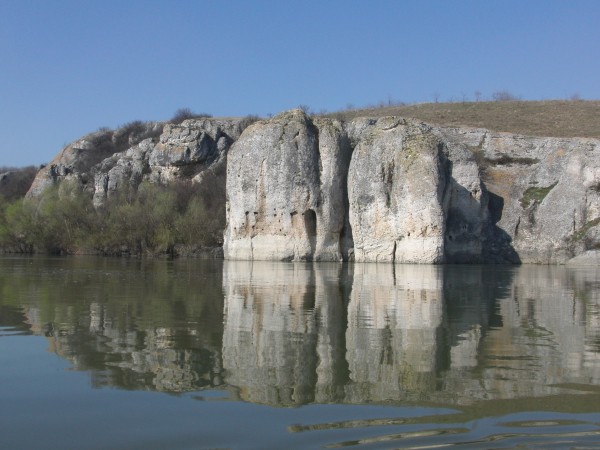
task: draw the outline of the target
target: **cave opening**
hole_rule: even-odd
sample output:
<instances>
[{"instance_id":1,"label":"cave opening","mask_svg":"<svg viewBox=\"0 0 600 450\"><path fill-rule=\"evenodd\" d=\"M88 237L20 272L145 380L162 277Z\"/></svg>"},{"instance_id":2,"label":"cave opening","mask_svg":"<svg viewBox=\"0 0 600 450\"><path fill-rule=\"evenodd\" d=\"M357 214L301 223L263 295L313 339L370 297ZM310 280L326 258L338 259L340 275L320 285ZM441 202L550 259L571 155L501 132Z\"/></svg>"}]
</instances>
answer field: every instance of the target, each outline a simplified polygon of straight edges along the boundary
<instances>
[{"instance_id":1,"label":"cave opening","mask_svg":"<svg viewBox=\"0 0 600 450\"><path fill-rule=\"evenodd\" d=\"M308 238L310 245L310 260L314 255L316 246L317 226L317 219L316 212L312 209L308 209L304 214L304 222L306 234Z\"/></svg>"},{"instance_id":2,"label":"cave opening","mask_svg":"<svg viewBox=\"0 0 600 450\"><path fill-rule=\"evenodd\" d=\"M304 217L305 226L306 234L310 237L316 237L317 233L317 222L316 211L310 209L305 212Z\"/></svg>"}]
</instances>

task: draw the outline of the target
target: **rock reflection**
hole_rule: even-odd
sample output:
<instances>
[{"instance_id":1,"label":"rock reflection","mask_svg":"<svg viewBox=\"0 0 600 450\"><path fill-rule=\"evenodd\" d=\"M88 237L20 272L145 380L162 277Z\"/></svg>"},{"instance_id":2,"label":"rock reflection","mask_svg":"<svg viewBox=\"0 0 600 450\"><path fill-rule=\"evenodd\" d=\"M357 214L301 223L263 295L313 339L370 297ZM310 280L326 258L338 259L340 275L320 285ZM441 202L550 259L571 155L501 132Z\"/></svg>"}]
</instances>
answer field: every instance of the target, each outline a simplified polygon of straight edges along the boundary
<instances>
[{"instance_id":1,"label":"rock reflection","mask_svg":"<svg viewBox=\"0 0 600 450\"><path fill-rule=\"evenodd\" d=\"M465 405L480 401L568 395L600 384L600 270L551 266L424 266L380 264L295 263L218 261L202 262L155 262L62 259L18 266L0 259L0 324L23 328L23 316L33 333L46 336L52 351L71 361L76 369L89 371L94 386L181 392L216 387L224 388L246 401L279 406L291 406L309 403L376 403Z\"/></svg>"},{"instance_id":2,"label":"rock reflection","mask_svg":"<svg viewBox=\"0 0 600 450\"><path fill-rule=\"evenodd\" d=\"M348 308L347 347L347 357L352 379L347 390L347 400L351 402L373 401L378 402L410 397L419 397L435 388L436 376L439 369L439 332L443 319L443 269L438 266L364 264L356 265L351 300Z\"/></svg>"},{"instance_id":3,"label":"rock reflection","mask_svg":"<svg viewBox=\"0 0 600 450\"><path fill-rule=\"evenodd\" d=\"M425 266L377 264L330 265L229 262L225 266L225 324L223 353L227 384L238 386L242 399L266 404L289 405L311 402L432 402L459 405L481 400L544 396L568 392L567 383L598 383L598 321L599 275L596 271L574 270L561 267Z\"/></svg>"},{"instance_id":4,"label":"rock reflection","mask_svg":"<svg viewBox=\"0 0 600 450\"><path fill-rule=\"evenodd\" d=\"M268 262L248 262L228 261L224 263L225 321L223 343L223 365L226 375L226 383L240 387L240 396L245 400L261 403L284 405L302 404L315 401L324 402L334 401L341 396L347 375L343 352L343 326L344 308L339 285L341 266L336 264L323 264L318 272L309 264L283 264Z\"/></svg>"},{"instance_id":5,"label":"rock reflection","mask_svg":"<svg viewBox=\"0 0 600 450\"><path fill-rule=\"evenodd\" d=\"M588 344L598 332L598 326L588 326L589 322L597 320L598 294L597 284L600 280L595 273L583 270L573 271L559 267L547 266L541 267L525 266L516 271L511 284L511 293L497 300L497 310L503 321L503 326L495 328L484 341L480 353L486 360L483 369L482 381L487 391L494 392L496 396L509 398L522 395L537 396L557 393L559 385L568 382L579 382L597 384L600 380L600 366L597 360L597 351L590 351Z\"/></svg>"}]
</instances>

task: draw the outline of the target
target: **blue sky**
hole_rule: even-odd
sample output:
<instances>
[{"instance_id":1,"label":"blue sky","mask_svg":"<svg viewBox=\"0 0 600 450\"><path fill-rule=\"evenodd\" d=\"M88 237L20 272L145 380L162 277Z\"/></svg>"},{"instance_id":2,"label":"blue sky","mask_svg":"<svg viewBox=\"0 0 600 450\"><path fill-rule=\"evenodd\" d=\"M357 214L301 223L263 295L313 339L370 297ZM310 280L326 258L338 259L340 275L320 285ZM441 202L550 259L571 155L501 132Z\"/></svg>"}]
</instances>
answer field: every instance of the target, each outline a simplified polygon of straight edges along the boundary
<instances>
[{"instance_id":1,"label":"blue sky","mask_svg":"<svg viewBox=\"0 0 600 450\"><path fill-rule=\"evenodd\" d=\"M526 99L564 99L576 94L585 99L600 99L600 1L480 0L476 1L282 0L209 1L105 0L0 0L0 167L47 163L65 144L102 126L113 127L134 120L166 120L182 107L219 116L257 114L263 116L304 104L316 112L377 103L381 101L430 102L438 93L440 100L473 99L476 90L485 98L502 89Z\"/></svg>"}]
</instances>

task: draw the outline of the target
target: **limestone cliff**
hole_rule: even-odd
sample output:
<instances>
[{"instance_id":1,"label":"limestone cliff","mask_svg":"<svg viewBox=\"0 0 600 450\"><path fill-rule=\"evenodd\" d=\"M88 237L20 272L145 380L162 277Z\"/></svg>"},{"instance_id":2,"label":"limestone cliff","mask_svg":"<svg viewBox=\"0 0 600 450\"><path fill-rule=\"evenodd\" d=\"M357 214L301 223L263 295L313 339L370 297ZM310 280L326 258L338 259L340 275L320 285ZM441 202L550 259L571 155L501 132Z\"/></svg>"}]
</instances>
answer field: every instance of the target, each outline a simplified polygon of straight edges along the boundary
<instances>
[{"instance_id":1,"label":"limestone cliff","mask_svg":"<svg viewBox=\"0 0 600 450\"><path fill-rule=\"evenodd\" d=\"M329 120L311 121L300 109L276 116L272 121L256 123L236 142L230 152L227 173L227 208L228 224L225 231L224 250L227 258L238 259L286 260L341 260L344 253L342 242L345 212L345 176L350 149L345 143L342 125L338 122Z\"/></svg>"},{"instance_id":2,"label":"limestone cliff","mask_svg":"<svg viewBox=\"0 0 600 450\"><path fill-rule=\"evenodd\" d=\"M224 163L229 146L240 136L249 119L224 119L202 118L186 120L180 124L150 122L146 123L136 122L127 125L115 131L103 130L88 135L68 145L46 166L37 175L28 193L29 197L40 195L47 187L67 180L79 185L93 196L95 205L100 205L113 193L122 188L130 187L134 189L144 180L159 183L167 183L180 179L201 182L206 170L212 170Z\"/></svg>"},{"instance_id":3,"label":"limestone cliff","mask_svg":"<svg viewBox=\"0 0 600 450\"><path fill-rule=\"evenodd\" d=\"M528 137L473 128L436 126L398 117L358 118L346 122L320 117L310 117L300 110L293 110L252 124L242 119L190 119L180 124L140 123L115 131L99 131L68 145L51 163L39 172L28 195L39 195L46 187L63 180L74 180L91 194L97 206L118 189L129 186L136 188L143 179L164 184L180 179L202 182L206 171L227 165L227 224L224 233L224 254L227 259L338 261L344 260L419 263L600 263L600 141L596 139Z\"/></svg>"},{"instance_id":4,"label":"limestone cliff","mask_svg":"<svg viewBox=\"0 0 600 450\"><path fill-rule=\"evenodd\" d=\"M228 162L228 223L225 232L225 257L231 259L330 260L382 261L414 263L490 262L495 263L564 263L579 255L592 255L588 260L596 261L596 249L600 244L600 165L598 140L524 137L480 129L433 126L397 117L359 118L343 124L330 119L311 119L298 109L250 127L231 149Z\"/></svg>"}]
</instances>

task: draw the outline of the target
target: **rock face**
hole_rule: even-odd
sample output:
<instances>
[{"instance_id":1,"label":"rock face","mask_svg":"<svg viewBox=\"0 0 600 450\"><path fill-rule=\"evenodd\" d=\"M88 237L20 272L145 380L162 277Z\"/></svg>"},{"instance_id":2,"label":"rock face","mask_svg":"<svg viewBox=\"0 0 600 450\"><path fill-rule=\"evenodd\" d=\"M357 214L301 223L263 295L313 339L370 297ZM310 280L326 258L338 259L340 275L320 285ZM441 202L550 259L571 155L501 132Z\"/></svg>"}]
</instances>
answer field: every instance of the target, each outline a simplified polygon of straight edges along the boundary
<instances>
[{"instance_id":1,"label":"rock face","mask_svg":"<svg viewBox=\"0 0 600 450\"><path fill-rule=\"evenodd\" d=\"M51 162L39 171L27 195L29 197L36 197L49 187L63 181L70 181L87 187L94 184L94 167L113 154L119 153L147 138L155 137L162 132L162 124L153 122L146 123L136 122L115 131L109 130L101 130L87 135L63 148Z\"/></svg>"},{"instance_id":2,"label":"rock face","mask_svg":"<svg viewBox=\"0 0 600 450\"><path fill-rule=\"evenodd\" d=\"M67 146L50 164L39 172L28 194L35 197L49 186L64 180L75 181L92 195L99 206L115 191L129 187L135 188L144 180L165 184L182 179L202 182L206 173L227 165L227 225L224 231L224 256L229 259L336 261L347 260L407 263L595 263L600 245L600 141L593 139L568 139L529 137L472 128L435 126L397 117L360 118L344 123L329 118L312 118L297 109L251 125L244 119L189 119L180 124L134 123L119 130L93 133Z\"/></svg>"},{"instance_id":3,"label":"rock face","mask_svg":"<svg viewBox=\"0 0 600 450\"><path fill-rule=\"evenodd\" d=\"M231 259L290 260L342 260L344 250L340 244L344 229L345 207L345 175L349 158L349 151L340 122L323 119L315 124L299 109L275 117L271 121L254 124L234 145L228 155L227 182L227 214L228 224L225 231L224 248L225 257Z\"/></svg>"},{"instance_id":4,"label":"rock face","mask_svg":"<svg viewBox=\"0 0 600 450\"><path fill-rule=\"evenodd\" d=\"M344 124L326 119L310 119L297 109L248 129L231 149L228 165L228 224L225 233L225 257L231 259L380 261L410 263L564 263L579 255L592 255L572 261L593 261L600 244L600 152L598 140L524 137L480 129L437 127L396 117L360 118Z\"/></svg>"},{"instance_id":5,"label":"rock face","mask_svg":"<svg viewBox=\"0 0 600 450\"><path fill-rule=\"evenodd\" d=\"M437 130L438 135L453 145L469 149L477 160L484 184L489 193L489 203L490 227L487 233L484 251L484 260L495 262L501 254L510 262L539 263L564 263L577 256L594 252L600 245L600 230L597 226L600 222L600 141L593 139L569 139L528 137L473 129L446 128Z\"/></svg>"},{"instance_id":6,"label":"rock face","mask_svg":"<svg viewBox=\"0 0 600 450\"><path fill-rule=\"evenodd\" d=\"M444 193L446 182L446 169L440 141L423 127L411 124L407 125L395 118L384 118L363 127L353 154L349 172L349 213L354 239L356 261L392 261L413 263L428 262L444 262Z\"/></svg>"},{"instance_id":7,"label":"rock face","mask_svg":"<svg viewBox=\"0 0 600 450\"><path fill-rule=\"evenodd\" d=\"M339 122L328 119L311 120L299 109L250 127L234 145L229 153L227 181L228 202L227 209L228 224L225 233L224 255L229 259L300 260L342 260L402 262L411 263L481 262L489 218L486 192L480 180L478 167L473 153L463 146L448 145L427 125L394 117L355 120L344 127Z\"/></svg>"},{"instance_id":8,"label":"rock face","mask_svg":"<svg viewBox=\"0 0 600 450\"><path fill-rule=\"evenodd\" d=\"M157 183L168 183L177 180L191 180L201 183L205 170L215 170L219 165L224 164L228 149L239 136L248 123L248 119L223 119L202 118L187 120L180 124L147 123L135 122L115 131L100 131L89 135L67 146L55 157L53 161L40 171L28 193L29 198L39 195L48 187L63 181L74 182L93 195L95 205L99 206L113 193L122 188L136 188L144 180Z\"/></svg>"}]
</instances>

